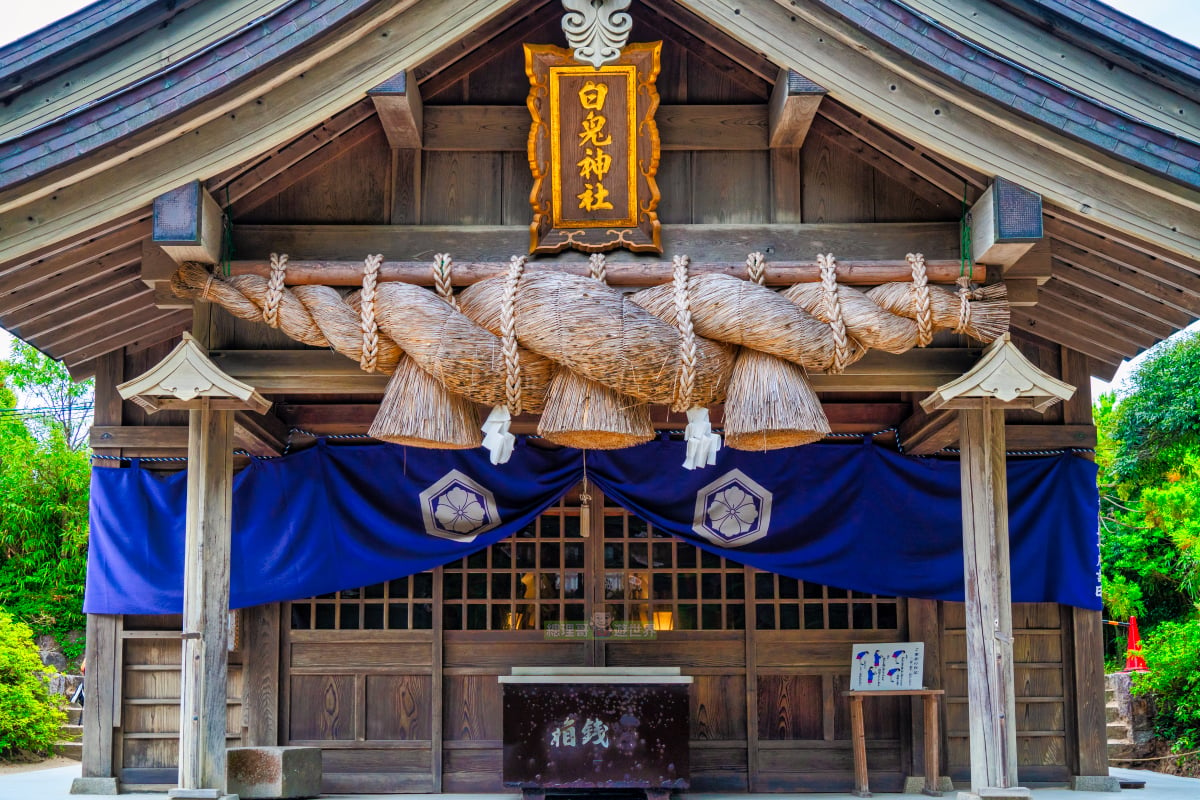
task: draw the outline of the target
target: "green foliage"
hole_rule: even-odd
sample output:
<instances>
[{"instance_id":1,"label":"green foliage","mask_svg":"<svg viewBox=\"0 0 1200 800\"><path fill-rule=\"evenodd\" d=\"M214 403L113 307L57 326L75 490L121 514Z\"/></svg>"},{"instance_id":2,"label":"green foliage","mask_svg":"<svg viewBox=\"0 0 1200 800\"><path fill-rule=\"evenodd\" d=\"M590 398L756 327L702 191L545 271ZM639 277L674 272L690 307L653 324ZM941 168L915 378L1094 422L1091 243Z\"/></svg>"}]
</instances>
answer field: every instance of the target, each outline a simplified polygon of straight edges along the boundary
<instances>
[{"instance_id":1,"label":"green foliage","mask_svg":"<svg viewBox=\"0 0 1200 800\"><path fill-rule=\"evenodd\" d=\"M83 449L90 424L94 393L94 380L75 383L62 363L49 358L32 346L20 340L13 340L12 355L6 360L0 360L0 384L6 384L27 399L26 407L38 408L41 412L28 417L42 438L58 430L71 450ZM0 408L13 408L13 405L0 405Z\"/></svg>"},{"instance_id":2,"label":"green foliage","mask_svg":"<svg viewBox=\"0 0 1200 800\"><path fill-rule=\"evenodd\" d=\"M1157 705L1156 734L1161 738L1174 742L1173 748L1176 752L1191 751L1200 748L1200 671L1197 667L1197 658L1200 653L1200 620L1194 616L1189 619L1162 623L1143 639L1143 653L1150 671L1136 676L1134 690L1140 693L1154 693Z\"/></svg>"},{"instance_id":3,"label":"green foliage","mask_svg":"<svg viewBox=\"0 0 1200 800\"><path fill-rule=\"evenodd\" d=\"M41 754L50 754L66 716L61 707L62 698L48 692L48 679L54 670L42 666L30 627L14 620L5 610L0 609L0 758L21 751L29 751Z\"/></svg>"},{"instance_id":4,"label":"green foliage","mask_svg":"<svg viewBox=\"0 0 1200 800\"><path fill-rule=\"evenodd\" d=\"M1200 619L1196 618L1200 594L1200 334L1192 334L1158 346L1131 376L1130 389L1122 398L1108 395L1099 398L1094 410L1098 432L1097 461L1100 468L1102 581L1105 606L1114 617L1138 616L1144 633L1142 649L1150 671L1136 680L1136 689L1156 695L1158 736L1173 742L1176 752L1200 748Z\"/></svg>"},{"instance_id":5,"label":"green foliage","mask_svg":"<svg viewBox=\"0 0 1200 800\"><path fill-rule=\"evenodd\" d=\"M85 627L82 603L86 567L89 466L87 453L72 449L67 439L67 427L52 424L39 431L32 429L23 416L0 414L0 604L39 633L52 633L59 639L69 660L82 655L83 641L68 642L65 632ZM18 405L16 396L0 382L0 408L11 409ZM9 366L0 360L0 368Z\"/></svg>"},{"instance_id":6,"label":"green foliage","mask_svg":"<svg viewBox=\"0 0 1200 800\"><path fill-rule=\"evenodd\" d=\"M1131 390L1119 400L1112 395L1101 396L1094 410L1098 429L1097 461L1100 468L1103 580L1105 604L1112 614L1124 617L1135 613L1149 625L1186 616L1200 597L1200 335L1195 334L1159 346L1131 376Z\"/></svg>"}]
</instances>

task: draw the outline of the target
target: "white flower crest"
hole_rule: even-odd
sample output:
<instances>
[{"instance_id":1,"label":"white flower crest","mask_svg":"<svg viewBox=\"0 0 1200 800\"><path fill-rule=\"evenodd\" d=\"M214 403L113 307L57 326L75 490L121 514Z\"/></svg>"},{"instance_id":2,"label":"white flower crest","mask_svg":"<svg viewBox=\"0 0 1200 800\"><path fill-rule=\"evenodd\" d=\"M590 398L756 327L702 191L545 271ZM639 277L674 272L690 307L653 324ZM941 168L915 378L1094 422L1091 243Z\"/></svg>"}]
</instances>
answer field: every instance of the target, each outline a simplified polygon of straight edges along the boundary
<instances>
[{"instance_id":1,"label":"white flower crest","mask_svg":"<svg viewBox=\"0 0 1200 800\"><path fill-rule=\"evenodd\" d=\"M730 537L750 531L759 515L755 497L747 493L739 485L735 484L713 495L712 501L708 507L707 513L711 526L723 536Z\"/></svg>"},{"instance_id":2,"label":"white flower crest","mask_svg":"<svg viewBox=\"0 0 1200 800\"><path fill-rule=\"evenodd\" d=\"M467 491L456 484L454 487L437 498L435 504L435 517L441 528L459 533L468 533L480 527L485 521L487 513L477 494Z\"/></svg>"}]
</instances>

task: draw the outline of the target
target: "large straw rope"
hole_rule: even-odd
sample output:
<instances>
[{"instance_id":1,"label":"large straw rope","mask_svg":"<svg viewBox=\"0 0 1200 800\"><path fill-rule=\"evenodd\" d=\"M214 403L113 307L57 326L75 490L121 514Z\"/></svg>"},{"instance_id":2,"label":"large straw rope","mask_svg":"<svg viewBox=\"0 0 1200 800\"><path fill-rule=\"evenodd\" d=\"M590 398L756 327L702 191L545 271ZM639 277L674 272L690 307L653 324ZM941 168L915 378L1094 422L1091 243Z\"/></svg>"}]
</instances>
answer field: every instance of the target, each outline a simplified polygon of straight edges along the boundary
<instances>
[{"instance_id":1,"label":"large straw rope","mask_svg":"<svg viewBox=\"0 0 1200 800\"><path fill-rule=\"evenodd\" d=\"M693 405L707 405L723 400L732 366L732 344L775 355L809 369L826 370L853 362L870 346L898 353L931 339L933 329L957 330L988 342L1008 328L1003 285L954 292L921 282L925 262L919 254L910 256L916 283L888 283L864 293L826 280L819 284L800 284L780 292L729 275L707 274L626 295L591 279L521 265L508 275L476 283L457 296L461 311L425 289L395 281L373 288L377 331L376 371L391 374L403 350L450 390L489 405L510 405L515 398L526 411L540 412L555 362L642 402L675 404L687 364L681 356L680 304L685 298L695 336ZM269 280L249 275L223 279L194 264L183 264L172 282L179 295L216 301L237 317L263 322L270 308L281 331L296 340L316 347L330 347L360 363L364 362L363 291L343 295L326 286L282 287L285 255ZM517 370L513 370L513 347L505 347L502 314L509 288ZM519 374L519 392L512 398L510 374ZM833 267L832 256L825 256L826 278Z\"/></svg>"}]
</instances>

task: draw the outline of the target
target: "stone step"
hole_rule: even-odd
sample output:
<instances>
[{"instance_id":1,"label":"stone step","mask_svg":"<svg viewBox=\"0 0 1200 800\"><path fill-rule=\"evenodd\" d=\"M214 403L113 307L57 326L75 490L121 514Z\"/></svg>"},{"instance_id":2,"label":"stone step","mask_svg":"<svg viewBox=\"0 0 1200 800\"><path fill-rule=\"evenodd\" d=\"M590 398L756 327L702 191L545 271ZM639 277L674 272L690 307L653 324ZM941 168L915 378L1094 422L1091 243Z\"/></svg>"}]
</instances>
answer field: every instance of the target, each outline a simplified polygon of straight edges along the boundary
<instances>
[{"instance_id":1,"label":"stone step","mask_svg":"<svg viewBox=\"0 0 1200 800\"><path fill-rule=\"evenodd\" d=\"M1134 758L1138 757L1138 750L1139 746L1133 742L1126 740L1114 740L1110 739L1107 744L1107 754L1110 761L1124 759Z\"/></svg>"},{"instance_id":2,"label":"stone step","mask_svg":"<svg viewBox=\"0 0 1200 800\"><path fill-rule=\"evenodd\" d=\"M81 724L82 718L83 707L76 704L68 704L65 708L68 724L75 725Z\"/></svg>"},{"instance_id":3,"label":"stone step","mask_svg":"<svg viewBox=\"0 0 1200 800\"><path fill-rule=\"evenodd\" d=\"M62 756L72 759L82 761L82 742L74 741L76 742L60 742L55 745L56 751Z\"/></svg>"},{"instance_id":4,"label":"stone step","mask_svg":"<svg viewBox=\"0 0 1200 800\"><path fill-rule=\"evenodd\" d=\"M1106 705L1105 709L1106 711L1106 722L1110 723L1122 720L1121 712L1118 706L1114 702Z\"/></svg>"},{"instance_id":5,"label":"stone step","mask_svg":"<svg viewBox=\"0 0 1200 800\"><path fill-rule=\"evenodd\" d=\"M1128 724L1122 721L1110 722L1106 725L1107 736L1109 740L1126 740L1131 738L1131 733Z\"/></svg>"},{"instance_id":6,"label":"stone step","mask_svg":"<svg viewBox=\"0 0 1200 800\"><path fill-rule=\"evenodd\" d=\"M66 724L60 727L60 741L65 742L74 742L81 741L83 734L83 728L81 724Z\"/></svg>"}]
</instances>

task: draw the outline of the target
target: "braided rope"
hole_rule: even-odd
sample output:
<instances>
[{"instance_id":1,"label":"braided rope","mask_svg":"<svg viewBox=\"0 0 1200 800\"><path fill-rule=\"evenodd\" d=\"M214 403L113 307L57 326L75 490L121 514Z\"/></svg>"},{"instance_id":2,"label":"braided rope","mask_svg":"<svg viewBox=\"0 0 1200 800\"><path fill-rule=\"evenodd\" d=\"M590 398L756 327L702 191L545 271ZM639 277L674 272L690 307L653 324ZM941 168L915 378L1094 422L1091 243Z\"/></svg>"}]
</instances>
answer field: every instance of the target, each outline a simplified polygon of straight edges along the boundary
<instances>
[{"instance_id":1,"label":"braided rope","mask_svg":"<svg viewBox=\"0 0 1200 800\"><path fill-rule=\"evenodd\" d=\"M602 253L592 253L589 258L589 272L591 277L603 283L607 283L606 270L606 256Z\"/></svg>"},{"instance_id":2,"label":"braided rope","mask_svg":"<svg viewBox=\"0 0 1200 800\"><path fill-rule=\"evenodd\" d=\"M270 259L270 267L271 271L263 314L264 322L272 328L279 328L279 309L283 296L288 258L287 254L278 255L271 252Z\"/></svg>"},{"instance_id":3,"label":"braided rope","mask_svg":"<svg viewBox=\"0 0 1200 800\"><path fill-rule=\"evenodd\" d=\"M760 286L765 286L766 282L766 273L765 258L763 253L755 251L749 254L747 258L747 262L748 276L750 281Z\"/></svg>"},{"instance_id":4,"label":"braided rope","mask_svg":"<svg viewBox=\"0 0 1200 800\"><path fill-rule=\"evenodd\" d=\"M677 326L680 336L679 354L680 368L673 410L684 411L691 407L695 381L696 343L691 311L688 270L691 259L685 254L673 257L673 284Z\"/></svg>"},{"instance_id":5,"label":"braided rope","mask_svg":"<svg viewBox=\"0 0 1200 800\"><path fill-rule=\"evenodd\" d=\"M970 288L970 276L964 275L958 278L956 282L959 286L957 293L960 301L959 306L958 321L953 331L958 334L964 333L968 330L971 320L971 301L973 294Z\"/></svg>"},{"instance_id":6,"label":"braided rope","mask_svg":"<svg viewBox=\"0 0 1200 800\"><path fill-rule=\"evenodd\" d=\"M916 346L925 347L932 341L934 327L933 323L932 308L924 256L919 253L915 254L909 253L906 257L912 271L912 296L918 333Z\"/></svg>"},{"instance_id":7,"label":"braided rope","mask_svg":"<svg viewBox=\"0 0 1200 800\"><path fill-rule=\"evenodd\" d=\"M501 312L501 333L505 371L505 394L506 404L510 414L514 416L521 412L521 373L516 332L516 298L517 288L523 274L526 262L526 256L512 256L505 283Z\"/></svg>"},{"instance_id":8,"label":"braided rope","mask_svg":"<svg viewBox=\"0 0 1200 800\"><path fill-rule=\"evenodd\" d=\"M454 293L452 282L452 267L453 261L450 255L446 253L441 253L434 256L433 276L436 291L439 296L455 309L459 309L458 301Z\"/></svg>"},{"instance_id":9,"label":"braided rope","mask_svg":"<svg viewBox=\"0 0 1200 800\"><path fill-rule=\"evenodd\" d=\"M832 364L829 369L830 374L841 374L853 358L855 348L847 332L837 281L837 269L835 257L831 254L817 254L817 261L820 271L821 283L824 294L825 313L835 344Z\"/></svg>"},{"instance_id":10,"label":"braided rope","mask_svg":"<svg viewBox=\"0 0 1200 800\"><path fill-rule=\"evenodd\" d=\"M376 300L378 275L382 261L382 254L368 255L364 262L364 270L361 294L361 327L363 339L362 350L360 357L360 368L367 372L375 372L377 368L379 341L379 329L376 317Z\"/></svg>"}]
</instances>

